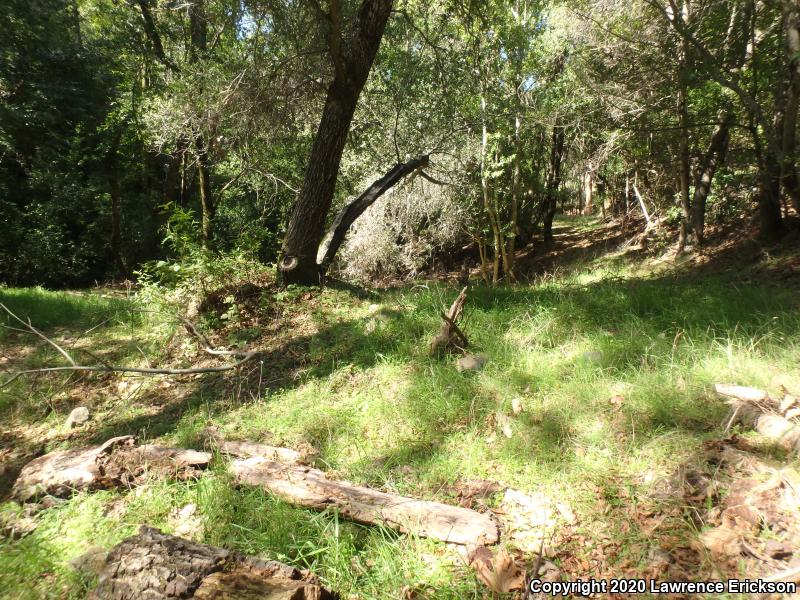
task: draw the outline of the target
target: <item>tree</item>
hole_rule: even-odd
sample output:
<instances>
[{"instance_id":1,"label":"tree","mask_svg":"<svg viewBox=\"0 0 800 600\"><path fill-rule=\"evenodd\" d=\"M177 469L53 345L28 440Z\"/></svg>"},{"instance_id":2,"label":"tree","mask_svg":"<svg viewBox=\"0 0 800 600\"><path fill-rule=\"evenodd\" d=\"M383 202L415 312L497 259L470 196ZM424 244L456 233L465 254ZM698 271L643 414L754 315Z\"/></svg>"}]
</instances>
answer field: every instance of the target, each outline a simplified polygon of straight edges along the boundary
<instances>
[{"instance_id":1,"label":"tree","mask_svg":"<svg viewBox=\"0 0 800 600\"><path fill-rule=\"evenodd\" d=\"M285 284L318 284L320 274L317 262L317 254L333 197L342 154L360 93L365 84L380 44L393 4L392 0L363 0L349 26L345 23L340 0L331 0L328 13L324 12L316 1L312 0L320 25L326 28L328 33L328 49L334 72L334 79L329 85L322 116L314 140L303 183L289 221L282 248L282 255L279 266L279 276Z\"/></svg>"}]
</instances>

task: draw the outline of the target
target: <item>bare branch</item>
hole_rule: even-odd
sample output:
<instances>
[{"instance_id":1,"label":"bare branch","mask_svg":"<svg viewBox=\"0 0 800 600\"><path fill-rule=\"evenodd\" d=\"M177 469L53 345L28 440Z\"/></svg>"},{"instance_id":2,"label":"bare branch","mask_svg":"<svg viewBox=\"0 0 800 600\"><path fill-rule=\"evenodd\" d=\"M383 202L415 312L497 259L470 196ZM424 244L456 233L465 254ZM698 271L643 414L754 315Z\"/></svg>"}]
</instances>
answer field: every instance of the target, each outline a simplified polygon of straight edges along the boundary
<instances>
[{"instance_id":1,"label":"bare branch","mask_svg":"<svg viewBox=\"0 0 800 600\"><path fill-rule=\"evenodd\" d=\"M37 329L31 325L30 319L26 322L14 313L4 304L0 302L0 307L6 311L13 318L24 326L31 332L39 337L55 348L58 352L64 356L71 365L75 366L76 364L72 357L60 346Z\"/></svg>"},{"instance_id":2,"label":"bare branch","mask_svg":"<svg viewBox=\"0 0 800 600\"><path fill-rule=\"evenodd\" d=\"M238 361L232 363L211 367L178 369L162 368L145 368L111 365L87 350L81 349L101 364L99 365L78 365L66 351L31 324L24 321L0 302L0 306L14 318L25 326L27 331L36 335L51 345L57 350L70 362L70 366L50 367L21 370L13 373L10 379L0 385L1 390L22 375L40 373L85 371L90 372L106 372L129 373L148 375L183 375L222 372L234 369L251 360L262 353L257 351L219 350L212 348L207 338L201 334L193 324L182 317L178 317L184 324L189 332L199 339L205 352L212 355L239 357ZM15 328L10 328L20 331L26 331Z\"/></svg>"}]
</instances>

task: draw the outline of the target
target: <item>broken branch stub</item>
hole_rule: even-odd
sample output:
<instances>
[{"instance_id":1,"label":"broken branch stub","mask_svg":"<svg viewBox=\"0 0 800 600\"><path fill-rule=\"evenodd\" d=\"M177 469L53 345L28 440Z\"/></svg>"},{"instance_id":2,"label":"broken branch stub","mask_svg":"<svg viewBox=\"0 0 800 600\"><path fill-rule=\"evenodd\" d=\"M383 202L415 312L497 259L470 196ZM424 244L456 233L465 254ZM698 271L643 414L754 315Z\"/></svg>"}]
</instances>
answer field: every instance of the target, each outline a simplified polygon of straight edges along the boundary
<instances>
[{"instance_id":1,"label":"broken branch stub","mask_svg":"<svg viewBox=\"0 0 800 600\"><path fill-rule=\"evenodd\" d=\"M468 341L465 335L458 325L458 321L462 314L466 300L467 291L468 287L464 287L451 306L447 314L442 313L441 315L443 322L439 332L430 342L429 350L430 356L435 357L439 356L453 348L458 348L462 349L467 347Z\"/></svg>"},{"instance_id":2,"label":"broken branch stub","mask_svg":"<svg viewBox=\"0 0 800 600\"><path fill-rule=\"evenodd\" d=\"M339 481L329 480L322 471L313 468L280 464L260 457L233 461L229 468L239 483L260 487L270 491L290 503L319 510L335 508L345 517L361 523L386 526L404 532L458 544L492 545L499 540L498 526L490 516L469 509L387 493Z\"/></svg>"}]
</instances>

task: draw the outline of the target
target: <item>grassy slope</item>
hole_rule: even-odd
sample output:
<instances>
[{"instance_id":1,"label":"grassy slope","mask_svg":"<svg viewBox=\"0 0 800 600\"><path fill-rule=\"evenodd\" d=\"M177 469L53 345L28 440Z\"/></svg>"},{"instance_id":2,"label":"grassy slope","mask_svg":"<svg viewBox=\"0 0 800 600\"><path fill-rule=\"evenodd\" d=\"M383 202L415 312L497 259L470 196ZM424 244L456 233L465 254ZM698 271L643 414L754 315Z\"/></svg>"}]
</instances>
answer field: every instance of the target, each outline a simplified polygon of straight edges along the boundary
<instances>
[{"instance_id":1,"label":"grassy slope","mask_svg":"<svg viewBox=\"0 0 800 600\"><path fill-rule=\"evenodd\" d=\"M582 535L613 540L615 548L609 567L635 571L646 562L651 533L632 525L629 511L658 481L695 457L705 440L718 435L725 407L707 391L714 380L766 387L800 389L797 360L800 305L796 292L733 272L708 276L636 275L621 261L599 259L568 274L522 287L470 291L465 329L474 350L490 357L484 372L458 374L450 361L427 358L427 341L438 326L438 311L456 295L457 289L433 283L377 294L367 300L347 291L328 289L311 299L279 297L291 326L280 332L274 357L301 356L297 360L269 362L245 376L206 377L173 383L150 381L132 394L141 381L108 376L80 382L77 397L63 379L16 383L0 393L5 447L69 447L123 433L137 433L169 443L196 447L200 430L211 423L230 437L291 445L306 443L320 450L319 465L341 477L399 492L448 501L448 486L459 479L486 478L525 491L539 491L567 501L578 515ZM78 495L62 506L41 512L37 531L17 541L0 538L0 588L17 597L83 597L85 583L65 563L93 545L110 546L146 523L169 530L176 525L170 514L189 502L197 505L204 541L309 567L345 597L376 598L399 597L408 585L434 598L483 598L485 590L444 545L359 526L287 506L258 491L234 489L219 468L201 481L181 484L156 483L131 493L105 492ZM155 348L164 339L151 320L131 319L123 300L26 290L0 289L0 299L49 330L78 332L110 316L112 321L87 336L124 360L136 356L129 338L131 328ZM99 417L88 430L71 435L61 425L71 406L88 400ZM513 436L507 439L494 424L498 413L510 415L512 398L520 398L526 410L512 419ZM683 539L693 536L693 524L678 520L666 534ZM19 352L22 338L7 335L0 342ZM25 359L34 363L53 359L43 348ZM618 412L608 401L614 394L625 397Z\"/></svg>"}]
</instances>

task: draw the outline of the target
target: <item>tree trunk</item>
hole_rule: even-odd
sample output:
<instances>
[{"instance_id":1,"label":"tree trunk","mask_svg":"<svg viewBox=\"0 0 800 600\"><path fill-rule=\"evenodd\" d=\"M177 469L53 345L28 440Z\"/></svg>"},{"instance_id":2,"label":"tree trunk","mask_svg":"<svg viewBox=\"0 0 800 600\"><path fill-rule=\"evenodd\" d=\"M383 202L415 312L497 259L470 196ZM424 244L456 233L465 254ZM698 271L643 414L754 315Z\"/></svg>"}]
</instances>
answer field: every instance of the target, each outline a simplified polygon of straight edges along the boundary
<instances>
[{"instance_id":1,"label":"tree trunk","mask_svg":"<svg viewBox=\"0 0 800 600\"><path fill-rule=\"evenodd\" d=\"M585 186L584 191L585 195L584 210L584 214L589 215L593 213L594 207L593 203L594 201L593 195L594 191L594 173L590 164L590 168L585 175Z\"/></svg>"},{"instance_id":2,"label":"tree trunk","mask_svg":"<svg viewBox=\"0 0 800 600\"><path fill-rule=\"evenodd\" d=\"M692 201L693 219L693 229L699 246L704 242L704 232L706 204L710 191L712 182L716 169L724 163L726 158L729 136L729 129L734 117L733 113L729 111L721 111L719 115L720 120L713 132L707 149L703 157L700 168L695 181L695 188Z\"/></svg>"},{"instance_id":3,"label":"tree trunk","mask_svg":"<svg viewBox=\"0 0 800 600\"><path fill-rule=\"evenodd\" d=\"M796 136L798 117L798 109L800 105L800 9L795 0L783 0L783 22L786 35L786 53L789 66L789 81L784 109L782 140L783 159L781 166L781 172L782 184L796 211L800 212L800 178L797 173L796 150Z\"/></svg>"},{"instance_id":4,"label":"tree trunk","mask_svg":"<svg viewBox=\"0 0 800 600\"><path fill-rule=\"evenodd\" d=\"M333 260L345 237L350 227L363 212L385 193L406 176L418 169L427 166L429 159L429 155L423 155L405 163L397 164L381 178L373 183L359 196L347 203L337 215L319 247L317 254L317 262L320 273L324 275Z\"/></svg>"},{"instance_id":5,"label":"tree trunk","mask_svg":"<svg viewBox=\"0 0 800 600\"><path fill-rule=\"evenodd\" d=\"M551 244L554 239L552 230L552 226L556 210L558 193L561 182L561 164L563 159L565 135L564 126L553 126L552 136L550 162L547 180L546 191L546 208L543 225L544 240L546 244Z\"/></svg>"},{"instance_id":6,"label":"tree trunk","mask_svg":"<svg viewBox=\"0 0 800 600\"><path fill-rule=\"evenodd\" d=\"M329 86L321 120L314 141L303 183L289 222L282 248L282 257L279 263L279 276L284 284L319 284L320 273L317 263L317 253L334 193L341 159L353 115L362 89L365 84L381 41L393 4L392 0L363 0L359 9L352 38L341 39L342 28L332 26L338 19L333 10L328 17L331 27L329 47L336 77Z\"/></svg>"},{"instance_id":7,"label":"tree trunk","mask_svg":"<svg viewBox=\"0 0 800 600\"><path fill-rule=\"evenodd\" d=\"M781 168L778 160L771 152L765 151L763 158L763 163L760 173L761 182L758 199L760 229L762 235L768 238L776 237L784 231L781 209L780 196Z\"/></svg>"},{"instance_id":8,"label":"tree trunk","mask_svg":"<svg viewBox=\"0 0 800 600\"><path fill-rule=\"evenodd\" d=\"M208 147L202 134L196 138L195 143L201 212L201 227L202 241L204 248L209 248L213 237L213 221L215 214L215 207L211 189ZM205 0L195 0L189 4L190 35L189 62L195 63L204 58L207 51L207 35L208 23L205 10Z\"/></svg>"},{"instance_id":9,"label":"tree trunk","mask_svg":"<svg viewBox=\"0 0 800 600\"><path fill-rule=\"evenodd\" d=\"M121 251L121 225L122 199L119 175L119 160L118 151L121 133L117 132L114 137L112 144L108 151L107 158L107 166L111 205L111 221L110 244L111 253L115 271L117 276L124 276L126 272Z\"/></svg>"},{"instance_id":10,"label":"tree trunk","mask_svg":"<svg viewBox=\"0 0 800 600\"><path fill-rule=\"evenodd\" d=\"M678 115L680 127L679 140L679 177L680 205L682 216L680 227L678 244L676 254L683 253L692 229L692 216L690 192L690 175L689 121L688 102L688 55L689 45L687 39L682 39L678 72L679 83L678 96ZM682 8L682 19L684 23L688 23L689 17L689 0L684 0Z\"/></svg>"},{"instance_id":11,"label":"tree trunk","mask_svg":"<svg viewBox=\"0 0 800 600\"><path fill-rule=\"evenodd\" d=\"M202 217L202 240L204 248L208 248L213 238L213 221L215 214L215 207L209 178L208 153L203 143L202 137L199 137L196 142L197 160L197 165L199 184L199 189Z\"/></svg>"}]
</instances>

